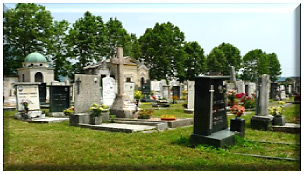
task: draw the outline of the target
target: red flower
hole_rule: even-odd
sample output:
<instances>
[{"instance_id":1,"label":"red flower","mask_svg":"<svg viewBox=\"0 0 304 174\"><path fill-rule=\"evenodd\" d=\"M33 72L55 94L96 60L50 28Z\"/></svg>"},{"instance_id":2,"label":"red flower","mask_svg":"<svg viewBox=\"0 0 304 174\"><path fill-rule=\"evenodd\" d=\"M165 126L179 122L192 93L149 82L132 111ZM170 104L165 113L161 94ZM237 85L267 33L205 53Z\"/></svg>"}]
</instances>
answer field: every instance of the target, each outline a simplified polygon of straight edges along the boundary
<instances>
[{"instance_id":1,"label":"red flower","mask_svg":"<svg viewBox=\"0 0 304 174\"><path fill-rule=\"evenodd\" d=\"M156 98L153 94L152 98L155 100L156 100Z\"/></svg>"}]
</instances>

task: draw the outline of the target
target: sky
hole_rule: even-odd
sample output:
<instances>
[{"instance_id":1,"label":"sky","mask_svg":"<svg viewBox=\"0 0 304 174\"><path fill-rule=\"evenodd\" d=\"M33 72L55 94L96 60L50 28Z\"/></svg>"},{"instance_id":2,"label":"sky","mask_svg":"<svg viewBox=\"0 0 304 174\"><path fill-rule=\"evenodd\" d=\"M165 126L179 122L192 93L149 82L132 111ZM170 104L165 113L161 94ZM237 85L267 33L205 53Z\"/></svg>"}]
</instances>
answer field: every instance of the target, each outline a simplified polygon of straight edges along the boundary
<instances>
[{"instance_id":1,"label":"sky","mask_svg":"<svg viewBox=\"0 0 304 174\"><path fill-rule=\"evenodd\" d=\"M59 21L65 19L71 24L83 16L84 12L89 11L95 15L101 16L106 23L111 17L116 18L122 22L124 28L130 33L134 33L138 37L142 36L147 28L153 28L156 22L161 23L170 22L179 27L182 32L184 32L186 41L197 41L204 50L206 56L212 49L224 42L232 44L240 50L242 57L248 52L255 49L261 49L267 53L276 53L280 62L282 71L282 77L295 76L300 76L300 32L299 25L300 19L296 17L297 9L300 3L248 3L244 4L236 3L231 4L215 3L148 3L143 4L137 3L39 3L50 11L55 20ZM4 3L9 8L15 8L15 3Z\"/></svg>"}]
</instances>

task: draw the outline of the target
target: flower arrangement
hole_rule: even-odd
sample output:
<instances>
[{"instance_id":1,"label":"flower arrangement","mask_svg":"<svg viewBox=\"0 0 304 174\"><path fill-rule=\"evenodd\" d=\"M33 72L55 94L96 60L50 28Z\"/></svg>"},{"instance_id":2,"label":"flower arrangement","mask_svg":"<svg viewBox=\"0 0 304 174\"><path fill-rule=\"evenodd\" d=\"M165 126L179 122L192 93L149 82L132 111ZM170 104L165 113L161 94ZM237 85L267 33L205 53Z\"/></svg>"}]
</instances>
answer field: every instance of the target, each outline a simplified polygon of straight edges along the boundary
<instances>
[{"instance_id":1,"label":"flower arrangement","mask_svg":"<svg viewBox=\"0 0 304 174\"><path fill-rule=\"evenodd\" d=\"M245 107L237 105L234 105L231 109L231 113L234 114L236 114L236 118L240 117L244 114L245 110Z\"/></svg>"},{"instance_id":2,"label":"flower arrangement","mask_svg":"<svg viewBox=\"0 0 304 174\"><path fill-rule=\"evenodd\" d=\"M277 102L282 105L283 105L287 102L282 101Z\"/></svg>"},{"instance_id":3,"label":"flower arrangement","mask_svg":"<svg viewBox=\"0 0 304 174\"><path fill-rule=\"evenodd\" d=\"M139 100L143 98L142 92L138 90L135 90L134 93L134 98L137 100Z\"/></svg>"},{"instance_id":4,"label":"flower arrangement","mask_svg":"<svg viewBox=\"0 0 304 174\"><path fill-rule=\"evenodd\" d=\"M31 101L27 99L24 99L19 103L22 104L23 107L25 112L27 113L29 109L28 106L31 102L32 105L32 102Z\"/></svg>"},{"instance_id":5,"label":"flower arrangement","mask_svg":"<svg viewBox=\"0 0 304 174\"><path fill-rule=\"evenodd\" d=\"M246 96L246 93L238 93L234 95L236 96L236 98L240 99L245 96Z\"/></svg>"},{"instance_id":6,"label":"flower arrangement","mask_svg":"<svg viewBox=\"0 0 304 174\"><path fill-rule=\"evenodd\" d=\"M161 116L161 120L174 120L177 118L173 115L169 114L164 114L162 115Z\"/></svg>"},{"instance_id":7,"label":"flower arrangement","mask_svg":"<svg viewBox=\"0 0 304 174\"><path fill-rule=\"evenodd\" d=\"M179 99L183 100L187 100L187 96L183 96Z\"/></svg>"},{"instance_id":8,"label":"flower arrangement","mask_svg":"<svg viewBox=\"0 0 304 174\"><path fill-rule=\"evenodd\" d=\"M95 103L93 104L92 105L89 109L91 112L91 114L89 114L93 117L96 117L100 115L103 110L103 107L99 105L98 105Z\"/></svg>"},{"instance_id":9,"label":"flower arrangement","mask_svg":"<svg viewBox=\"0 0 304 174\"><path fill-rule=\"evenodd\" d=\"M279 107L271 107L268 109L271 115L274 116L282 116L283 107L281 106L277 106Z\"/></svg>"},{"instance_id":10,"label":"flower arrangement","mask_svg":"<svg viewBox=\"0 0 304 174\"><path fill-rule=\"evenodd\" d=\"M226 95L229 100L231 105L233 106L235 104L233 104L236 97L236 90L231 90L231 89L227 91L226 94Z\"/></svg>"},{"instance_id":11,"label":"flower arrangement","mask_svg":"<svg viewBox=\"0 0 304 174\"><path fill-rule=\"evenodd\" d=\"M71 107L67 109L63 110L64 114L64 115L69 116L73 114L74 110L74 106Z\"/></svg>"},{"instance_id":12,"label":"flower arrangement","mask_svg":"<svg viewBox=\"0 0 304 174\"><path fill-rule=\"evenodd\" d=\"M243 106L246 108L255 108L255 105L256 99L254 94L252 94L252 97L248 96L243 96L241 100L242 103L243 101Z\"/></svg>"},{"instance_id":13,"label":"flower arrangement","mask_svg":"<svg viewBox=\"0 0 304 174\"><path fill-rule=\"evenodd\" d=\"M187 93L187 90L183 90L182 93L184 95L188 94Z\"/></svg>"},{"instance_id":14,"label":"flower arrangement","mask_svg":"<svg viewBox=\"0 0 304 174\"><path fill-rule=\"evenodd\" d=\"M101 107L103 108L102 112L109 112L110 107L105 105L106 104L102 104Z\"/></svg>"},{"instance_id":15,"label":"flower arrangement","mask_svg":"<svg viewBox=\"0 0 304 174\"><path fill-rule=\"evenodd\" d=\"M138 119L150 119L151 118L154 111L152 110L148 110L142 109L144 110L140 110L138 114L139 114Z\"/></svg>"}]
</instances>

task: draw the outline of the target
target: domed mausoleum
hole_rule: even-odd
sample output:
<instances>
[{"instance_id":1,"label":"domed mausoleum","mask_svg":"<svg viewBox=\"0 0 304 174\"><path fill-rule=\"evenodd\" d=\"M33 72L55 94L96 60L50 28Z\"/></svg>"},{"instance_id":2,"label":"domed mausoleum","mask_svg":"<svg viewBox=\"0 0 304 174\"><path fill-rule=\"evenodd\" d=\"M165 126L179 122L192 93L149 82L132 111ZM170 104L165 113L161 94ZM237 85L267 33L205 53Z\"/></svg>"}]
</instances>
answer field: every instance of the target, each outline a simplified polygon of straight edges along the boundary
<instances>
[{"instance_id":1,"label":"domed mausoleum","mask_svg":"<svg viewBox=\"0 0 304 174\"><path fill-rule=\"evenodd\" d=\"M48 60L41 54L36 52L30 54L25 57L25 61L22 64L22 68L19 68L18 71L19 78L19 82L41 82L45 83L49 86L54 80L54 68L50 68L50 63L46 61Z\"/></svg>"}]
</instances>

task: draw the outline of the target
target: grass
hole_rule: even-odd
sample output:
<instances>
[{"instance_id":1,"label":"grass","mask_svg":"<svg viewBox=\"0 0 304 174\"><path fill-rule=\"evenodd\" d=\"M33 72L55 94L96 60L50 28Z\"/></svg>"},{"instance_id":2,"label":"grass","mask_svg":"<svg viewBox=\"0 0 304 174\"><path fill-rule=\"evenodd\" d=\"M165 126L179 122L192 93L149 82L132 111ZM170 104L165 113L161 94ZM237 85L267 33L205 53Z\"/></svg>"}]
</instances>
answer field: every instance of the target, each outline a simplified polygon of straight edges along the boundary
<instances>
[{"instance_id":1,"label":"grass","mask_svg":"<svg viewBox=\"0 0 304 174\"><path fill-rule=\"evenodd\" d=\"M300 162L285 161L264 159L238 155L233 153L240 153L255 154L279 157L286 157L299 158L300 146L292 145L286 145L270 144L255 142L249 142L248 140L279 142L299 143L300 135L267 131L259 131L250 129L250 119L253 113L245 116L246 122L246 132L245 139L226 149L219 149L208 146L201 145L196 147L192 147L189 142L189 138L193 130L193 126L189 127L179 128L162 132L156 132L147 134L141 133L135 133L131 134L100 131L69 126L68 120L60 123L44 124L38 124L28 123L13 119L14 112L4 112L4 170L60 170L109 170L113 171L136 170L144 171L148 170L165 171L177 170L180 171L198 171L249 170L300 170ZM184 108L179 104L174 104L170 106L170 110L155 110L154 115L159 116L163 113L167 113L174 114L178 117L193 117L193 114L187 114L183 113ZM288 112L291 116L294 112ZM149 105L143 107L149 107Z\"/></svg>"}]
</instances>

